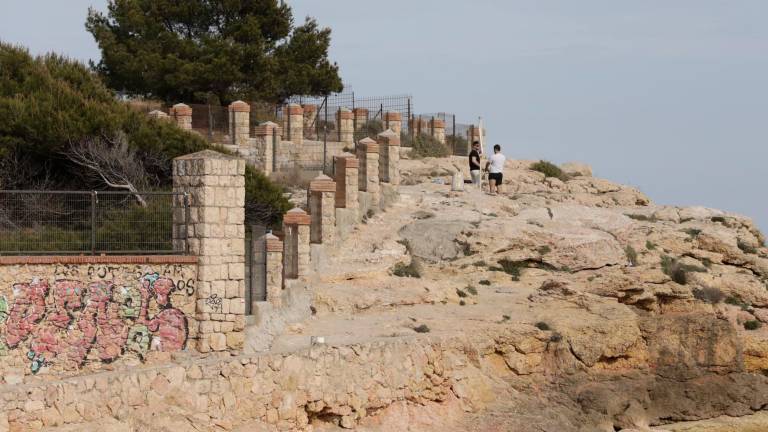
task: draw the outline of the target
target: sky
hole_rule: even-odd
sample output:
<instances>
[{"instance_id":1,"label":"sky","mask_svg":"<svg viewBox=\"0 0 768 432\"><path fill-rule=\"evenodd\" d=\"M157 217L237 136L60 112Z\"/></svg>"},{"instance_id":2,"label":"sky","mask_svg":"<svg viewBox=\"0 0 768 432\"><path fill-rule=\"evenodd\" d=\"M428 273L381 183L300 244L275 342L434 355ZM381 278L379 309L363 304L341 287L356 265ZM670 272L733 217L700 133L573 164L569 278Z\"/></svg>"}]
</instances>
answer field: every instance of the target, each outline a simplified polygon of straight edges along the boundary
<instances>
[{"instance_id":1,"label":"sky","mask_svg":"<svg viewBox=\"0 0 768 432\"><path fill-rule=\"evenodd\" d=\"M471 123L481 115L486 126L488 144L501 144L508 158L545 159L555 162L580 161L591 164L595 175L637 187L659 204L702 205L747 215L768 233L768 179L762 176L768 165L768 2L762 0L655 0L633 1L599 0L454 0L450 1L404 0L289 0L298 24L308 15L332 29L331 59L338 62L343 80L362 96L413 94L415 112L454 112L460 122ZM0 40L26 45L34 53L54 51L82 60L100 58L99 50L83 26L89 5L105 11L107 0L0 0Z\"/></svg>"}]
</instances>

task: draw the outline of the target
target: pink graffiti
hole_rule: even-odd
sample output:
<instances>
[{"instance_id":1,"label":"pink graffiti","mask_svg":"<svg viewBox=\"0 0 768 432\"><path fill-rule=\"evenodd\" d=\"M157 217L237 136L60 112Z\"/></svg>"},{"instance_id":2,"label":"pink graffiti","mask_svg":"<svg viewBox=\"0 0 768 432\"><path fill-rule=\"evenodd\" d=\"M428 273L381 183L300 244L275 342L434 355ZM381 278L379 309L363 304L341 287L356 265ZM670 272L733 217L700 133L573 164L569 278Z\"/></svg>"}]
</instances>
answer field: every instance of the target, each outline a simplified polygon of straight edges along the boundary
<instances>
[{"instance_id":1,"label":"pink graffiti","mask_svg":"<svg viewBox=\"0 0 768 432\"><path fill-rule=\"evenodd\" d=\"M174 280L164 277L160 277L153 281L146 279L142 286L142 297L153 295L162 310L151 319L147 318L148 313L146 306L149 302L143 301L139 321L147 326L150 332L154 333L152 344L153 349L160 351L171 352L183 349L188 335L187 320L181 311L172 307L170 303L170 295L175 288Z\"/></svg>"},{"instance_id":2,"label":"pink graffiti","mask_svg":"<svg viewBox=\"0 0 768 432\"><path fill-rule=\"evenodd\" d=\"M46 307L45 299L49 290L49 284L45 281L34 280L30 283L21 283L13 285L14 298L15 298L6 322L6 343L8 347L12 348L17 346L21 341L25 340L28 336L35 328L37 323L43 318Z\"/></svg>"},{"instance_id":3,"label":"pink graffiti","mask_svg":"<svg viewBox=\"0 0 768 432\"><path fill-rule=\"evenodd\" d=\"M84 286L80 281L66 280L58 280L54 282L53 292L54 300L54 311L47 316L47 321L59 328L65 329L70 325L73 320L73 312L79 310L83 307L82 299L84 292Z\"/></svg>"},{"instance_id":4,"label":"pink graffiti","mask_svg":"<svg viewBox=\"0 0 768 432\"><path fill-rule=\"evenodd\" d=\"M128 349L128 334L137 330L151 339L151 349L161 351L176 351L185 348L188 332L186 315L171 305L171 295L176 289L173 280L152 273L141 277L138 289L132 292L142 300L140 305L131 304L138 298L126 294L132 288L124 287L123 305L114 295L115 287L114 282L104 281L93 282L85 286L82 282L73 280L56 280L51 291L47 282L35 280L29 283L18 283L13 286L14 298L5 326L5 342L9 348L18 348L21 343L29 338L29 351L25 353L32 362L32 369L34 373L43 365L59 361L68 368L80 366L89 358L92 351L99 360L107 362L117 359ZM141 357L150 345L145 338L143 343L130 347ZM150 317L148 312L153 299L159 312Z\"/></svg>"}]
</instances>

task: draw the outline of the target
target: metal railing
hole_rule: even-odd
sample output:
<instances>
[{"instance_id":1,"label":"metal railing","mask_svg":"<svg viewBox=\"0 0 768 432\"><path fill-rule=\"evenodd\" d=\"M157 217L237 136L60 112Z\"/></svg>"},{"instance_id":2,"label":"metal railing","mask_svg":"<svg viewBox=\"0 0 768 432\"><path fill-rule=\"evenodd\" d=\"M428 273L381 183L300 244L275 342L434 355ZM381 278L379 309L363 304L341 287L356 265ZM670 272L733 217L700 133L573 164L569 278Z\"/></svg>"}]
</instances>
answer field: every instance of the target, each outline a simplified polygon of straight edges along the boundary
<instances>
[{"instance_id":1,"label":"metal railing","mask_svg":"<svg viewBox=\"0 0 768 432\"><path fill-rule=\"evenodd\" d=\"M0 255L83 254L187 254L186 227L189 218L189 200L186 193L163 192L74 191L0 190Z\"/></svg>"}]
</instances>

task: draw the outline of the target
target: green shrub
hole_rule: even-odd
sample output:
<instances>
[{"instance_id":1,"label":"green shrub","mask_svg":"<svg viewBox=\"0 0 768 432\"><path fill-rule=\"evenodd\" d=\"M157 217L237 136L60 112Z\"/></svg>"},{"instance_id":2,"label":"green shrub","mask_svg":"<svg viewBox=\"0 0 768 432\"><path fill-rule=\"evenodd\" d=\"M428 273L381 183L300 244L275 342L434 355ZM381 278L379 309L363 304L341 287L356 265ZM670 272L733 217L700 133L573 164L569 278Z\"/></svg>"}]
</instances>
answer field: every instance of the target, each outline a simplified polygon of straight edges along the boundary
<instances>
[{"instance_id":1,"label":"green shrub","mask_svg":"<svg viewBox=\"0 0 768 432\"><path fill-rule=\"evenodd\" d=\"M510 275L514 281L519 281L521 274L522 270L525 266L524 262L508 260L509 259L503 259L498 261L498 263L501 267L501 271L502 271Z\"/></svg>"},{"instance_id":2,"label":"green shrub","mask_svg":"<svg viewBox=\"0 0 768 432\"><path fill-rule=\"evenodd\" d=\"M747 254L757 254L757 248L749 244L744 242L740 239L737 240L737 245L739 249L743 252Z\"/></svg>"},{"instance_id":3,"label":"green shrub","mask_svg":"<svg viewBox=\"0 0 768 432\"><path fill-rule=\"evenodd\" d=\"M700 229L692 228L688 228L683 230L686 234L688 234L691 239L695 239L701 232L701 230Z\"/></svg>"},{"instance_id":4,"label":"green shrub","mask_svg":"<svg viewBox=\"0 0 768 432\"><path fill-rule=\"evenodd\" d=\"M626 216L633 220L651 222L657 222L657 219L653 216L649 216L641 214L626 214Z\"/></svg>"},{"instance_id":5,"label":"green shrub","mask_svg":"<svg viewBox=\"0 0 768 432\"><path fill-rule=\"evenodd\" d=\"M407 265L401 262L397 263L394 267L392 272L394 276L403 277L421 278L421 266L418 261L414 258L412 258L411 263Z\"/></svg>"},{"instance_id":6,"label":"green shrub","mask_svg":"<svg viewBox=\"0 0 768 432\"><path fill-rule=\"evenodd\" d=\"M469 285L465 288L466 292L467 292L472 295L476 295L478 294L477 290L474 286L470 285Z\"/></svg>"},{"instance_id":7,"label":"green shrub","mask_svg":"<svg viewBox=\"0 0 768 432\"><path fill-rule=\"evenodd\" d=\"M461 298L466 298L468 296L467 293L462 290L457 288L456 290L456 294Z\"/></svg>"},{"instance_id":8,"label":"green shrub","mask_svg":"<svg viewBox=\"0 0 768 432\"><path fill-rule=\"evenodd\" d=\"M724 302L725 303L730 305L737 306L743 310L747 310L750 309L751 305L745 301L740 297L735 295L731 295L726 298Z\"/></svg>"},{"instance_id":9,"label":"green shrub","mask_svg":"<svg viewBox=\"0 0 768 432\"><path fill-rule=\"evenodd\" d=\"M480 285L489 286L491 285L491 282L488 280L483 280L479 281L479 283Z\"/></svg>"},{"instance_id":10,"label":"green shrub","mask_svg":"<svg viewBox=\"0 0 768 432\"><path fill-rule=\"evenodd\" d=\"M33 174L17 180L13 187L18 189L34 186L43 179L53 182L57 188L82 188L81 169L68 163L61 157L71 146L87 138L124 134L129 145L137 150L138 156L152 177L158 177L156 187L170 185L171 158L207 148L207 143L200 137L182 130L170 122L152 120L144 113L135 111L116 99L111 91L84 64L53 54L33 58L25 49L0 42L0 119L0 156L22 155L26 171Z\"/></svg>"},{"instance_id":11,"label":"green shrub","mask_svg":"<svg viewBox=\"0 0 768 432\"><path fill-rule=\"evenodd\" d=\"M412 148L411 157L417 159L427 157L445 157L450 156L451 153L449 148L431 136L421 134L413 138L407 135L407 142L405 146L408 146Z\"/></svg>"},{"instance_id":12,"label":"green shrub","mask_svg":"<svg viewBox=\"0 0 768 432\"><path fill-rule=\"evenodd\" d=\"M559 179L564 182L569 180L571 176L569 176L564 172L556 165L550 162L543 160L542 160L531 165L530 169L536 171L543 173L547 177L554 177Z\"/></svg>"},{"instance_id":13,"label":"green shrub","mask_svg":"<svg viewBox=\"0 0 768 432\"><path fill-rule=\"evenodd\" d=\"M761 327L761 323L759 321L755 320L749 320L743 323L743 325L746 330L756 330L760 328Z\"/></svg>"},{"instance_id":14,"label":"green shrub","mask_svg":"<svg viewBox=\"0 0 768 432\"><path fill-rule=\"evenodd\" d=\"M461 136L457 135L446 135L446 146L457 155L456 149L462 149L467 153L461 155L468 155L469 150L470 150L467 139Z\"/></svg>"},{"instance_id":15,"label":"green shrub","mask_svg":"<svg viewBox=\"0 0 768 432\"><path fill-rule=\"evenodd\" d=\"M655 250L657 247L657 245L649 240L647 240L646 243L646 249L651 250Z\"/></svg>"},{"instance_id":16,"label":"green shrub","mask_svg":"<svg viewBox=\"0 0 768 432\"><path fill-rule=\"evenodd\" d=\"M712 304L716 304L721 302L725 297L721 290L717 288L711 287L703 287L705 288L695 289L693 292L694 298Z\"/></svg>"},{"instance_id":17,"label":"green shrub","mask_svg":"<svg viewBox=\"0 0 768 432\"><path fill-rule=\"evenodd\" d=\"M254 224L263 224L274 227L279 227L282 221L283 214L293 207L293 206L284 195L282 188L275 184L261 172L250 166L246 166L245 177L245 216L247 225Z\"/></svg>"},{"instance_id":18,"label":"green shrub","mask_svg":"<svg viewBox=\"0 0 768 432\"><path fill-rule=\"evenodd\" d=\"M691 272L707 272L706 268L681 263L676 259L665 255L661 257L661 263L662 271L670 277L671 279L679 284L684 285L687 283L687 274Z\"/></svg>"},{"instance_id":19,"label":"green shrub","mask_svg":"<svg viewBox=\"0 0 768 432\"><path fill-rule=\"evenodd\" d=\"M354 139L356 143L363 139L367 137L375 140L378 134L384 131L383 124L380 120L374 119L376 120L370 120L362 125L356 130L354 134Z\"/></svg>"},{"instance_id":20,"label":"green shrub","mask_svg":"<svg viewBox=\"0 0 768 432\"><path fill-rule=\"evenodd\" d=\"M35 189L42 184L51 189L105 189L106 185L84 184L82 170L62 157L73 145L87 138L124 135L129 146L133 148L147 173L149 187L153 189L171 189L171 161L175 157L209 148L209 144L199 135L182 130L171 122L155 120L117 100L112 92L84 64L56 55L48 55L34 58L24 49L0 42L0 119L0 167L21 160L24 166L16 166L14 170L28 174L22 176L16 175L4 179L0 175L0 188ZM248 167L245 174L246 202L246 224L258 223L279 226L283 213L292 207L283 195L283 191L257 170ZM77 237L81 234L66 234L52 227L40 227L41 233L39 239L67 236ZM115 218L112 233L105 234L106 240L120 238L120 218ZM56 248L57 241L49 244L35 240L43 249ZM170 215L164 228L170 233ZM214 149L229 154L224 148ZM134 219L134 224L147 221ZM134 229L133 225L122 228Z\"/></svg>"},{"instance_id":21,"label":"green shrub","mask_svg":"<svg viewBox=\"0 0 768 432\"><path fill-rule=\"evenodd\" d=\"M549 253L550 251L551 253L551 249L548 245L544 245L540 247L537 250L540 255L544 255Z\"/></svg>"},{"instance_id":22,"label":"green shrub","mask_svg":"<svg viewBox=\"0 0 768 432\"><path fill-rule=\"evenodd\" d=\"M427 333L431 331L431 329L425 324L421 324L413 329L415 332L420 333Z\"/></svg>"},{"instance_id":23,"label":"green shrub","mask_svg":"<svg viewBox=\"0 0 768 432\"><path fill-rule=\"evenodd\" d=\"M638 255L636 251L631 245L627 245L625 248L625 253L631 265L632 266L636 266L638 263Z\"/></svg>"}]
</instances>

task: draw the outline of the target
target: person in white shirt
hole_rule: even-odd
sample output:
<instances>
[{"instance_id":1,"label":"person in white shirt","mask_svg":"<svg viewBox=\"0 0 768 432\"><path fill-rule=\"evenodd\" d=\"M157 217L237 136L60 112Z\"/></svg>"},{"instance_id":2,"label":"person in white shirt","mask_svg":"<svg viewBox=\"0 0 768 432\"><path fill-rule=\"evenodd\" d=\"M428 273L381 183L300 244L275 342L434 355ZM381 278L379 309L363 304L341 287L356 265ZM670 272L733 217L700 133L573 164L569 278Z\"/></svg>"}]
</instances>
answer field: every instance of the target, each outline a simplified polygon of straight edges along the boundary
<instances>
[{"instance_id":1,"label":"person in white shirt","mask_svg":"<svg viewBox=\"0 0 768 432\"><path fill-rule=\"evenodd\" d=\"M504 165L506 160L505 156L501 152L500 145L497 144L493 146L494 154L489 159L486 165L486 168L489 172L489 183L490 193L493 194L501 193L501 188L503 180L503 175Z\"/></svg>"}]
</instances>

